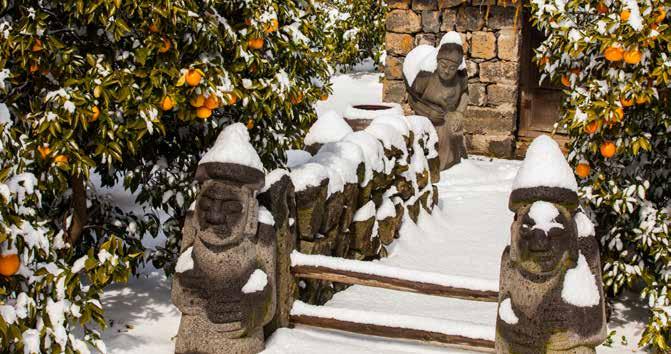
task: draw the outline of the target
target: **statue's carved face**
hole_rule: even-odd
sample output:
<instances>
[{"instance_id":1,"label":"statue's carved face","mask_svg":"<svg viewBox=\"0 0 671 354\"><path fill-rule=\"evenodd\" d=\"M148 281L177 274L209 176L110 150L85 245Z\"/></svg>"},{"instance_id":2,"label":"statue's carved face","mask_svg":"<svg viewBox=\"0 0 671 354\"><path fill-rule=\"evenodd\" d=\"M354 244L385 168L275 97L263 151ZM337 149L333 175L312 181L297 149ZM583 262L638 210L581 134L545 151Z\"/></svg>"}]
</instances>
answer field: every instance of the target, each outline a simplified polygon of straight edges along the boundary
<instances>
[{"instance_id":1,"label":"statue's carved face","mask_svg":"<svg viewBox=\"0 0 671 354\"><path fill-rule=\"evenodd\" d=\"M554 275L564 268L571 267L577 259L577 230L571 214L567 209L562 206L546 202L538 202L526 206L517 211L512 227L511 258L518 266L528 273L541 276Z\"/></svg>"},{"instance_id":2,"label":"statue's carved face","mask_svg":"<svg viewBox=\"0 0 671 354\"><path fill-rule=\"evenodd\" d=\"M447 59L443 58L438 59L438 64L437 71L440 78L444 81L451 81L456 77L460 64L452 60Z\"/></svg>"},{"instance_id":3,"label":"statue's carved face","mask_svg":"<svg viewBox=\"0 0 671 354\"><path fill-rule=\"evenodd\" d=\"M256 223L255 216L253 212L257 207L257 202L251 190L241 185L219 180L210 180L205 182L196 204L199 226L198 237L206 243L212 246L226 246L239 244L246 235L255 234L255 230L250 230L251 225Z\"/></svg>"}]
</instances>

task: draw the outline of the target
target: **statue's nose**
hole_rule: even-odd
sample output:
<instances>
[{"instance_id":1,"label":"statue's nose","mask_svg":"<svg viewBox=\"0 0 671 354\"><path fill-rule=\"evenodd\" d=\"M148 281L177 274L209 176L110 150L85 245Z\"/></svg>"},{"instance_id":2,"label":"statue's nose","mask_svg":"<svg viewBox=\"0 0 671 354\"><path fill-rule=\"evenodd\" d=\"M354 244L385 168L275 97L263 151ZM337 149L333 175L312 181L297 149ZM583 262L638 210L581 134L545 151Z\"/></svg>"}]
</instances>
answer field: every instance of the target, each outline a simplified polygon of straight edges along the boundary
<instances>
[{"instance_id":1,"label":"statue's nose","mask_svg":"<svg viewBox=\"0 0 671 354\"><path fill-rule=\"evenodd\" d=\"M207 211L206 218L209 223L215 225L220 225L225 223L225 216L224 212L222 208L222 202L216 202L211 205L209 210Z\"/></svg>"},{"instance_id":2,"label":"statue's nose","mask_svg":"<svg viewBox=\"0 0 671 354\"><path fill-rule=\"evenodd\" d=\"M538 229L534 229L531 233L529 239L529 249L534 252L545 252L550 250L550 239L544 230Z\"/></svg>"}]
</instances>

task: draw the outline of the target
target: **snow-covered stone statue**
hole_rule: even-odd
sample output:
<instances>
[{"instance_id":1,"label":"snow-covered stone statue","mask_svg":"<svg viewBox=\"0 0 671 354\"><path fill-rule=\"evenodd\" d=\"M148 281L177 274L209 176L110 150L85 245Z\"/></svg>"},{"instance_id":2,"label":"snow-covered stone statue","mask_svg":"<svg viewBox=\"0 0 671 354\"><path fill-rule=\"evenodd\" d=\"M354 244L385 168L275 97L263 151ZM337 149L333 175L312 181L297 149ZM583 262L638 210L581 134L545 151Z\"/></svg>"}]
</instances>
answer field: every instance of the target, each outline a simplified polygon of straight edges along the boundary
<instances>
[{"instance_id":1,"label":"snow-covered stone statue","mask_svg":"<svg viewBox=\"0 0 671 354\"><path fill-rule=\"evenodd\" d=\"M175 353L258 353L264 349L263 326L272 319L276 305L275 286L276 248L271 218L265 208L260 213L256 195L263 186L265 178L261 161L249 142L249 137L246 127L241 124L233 124L224 129L213 146L200 161L196 176L202 187L193 211L188 215L183 231L182 252L177 264L172 291L172 300L182 313Z\"/></svg>"},{"instance_id":2,"label":"snow-covered stone statue","mask_svg":"<svg viewBox=\"0 0 671 354\"><path fill-rule=\"evenodd\" d=\"M403 66L403 73L409 95L408 99L410 105L417 115L424 116L430 119L436 128L439 138L439 154L441 165L441 170L460 162L462 158L467 157L463 132L463 125L464 113L468 104L468 84L465 70L463 46L460 34L456 32L448 32L442 39L437 48L427 45L418 46L408 53Z\"/></svg>"},{"instance_id":3,"label":"snow-covered stone statue","mask_svg":"<svg viewBox=\"0 0 671 354\"><path fill-rule=\"evenodd\" d=\"M511 229L511 244L504 251L501 263L499 303L496 330L496 353L595 353L595 348L606 339L606 320L598 246L592 222L578 207L577 183L570 167L563 156L557 143L547 136L540 136L531 144L523 164L514 182L509 204L510 209L516 213Z\"/></svg>"}]
</instances>

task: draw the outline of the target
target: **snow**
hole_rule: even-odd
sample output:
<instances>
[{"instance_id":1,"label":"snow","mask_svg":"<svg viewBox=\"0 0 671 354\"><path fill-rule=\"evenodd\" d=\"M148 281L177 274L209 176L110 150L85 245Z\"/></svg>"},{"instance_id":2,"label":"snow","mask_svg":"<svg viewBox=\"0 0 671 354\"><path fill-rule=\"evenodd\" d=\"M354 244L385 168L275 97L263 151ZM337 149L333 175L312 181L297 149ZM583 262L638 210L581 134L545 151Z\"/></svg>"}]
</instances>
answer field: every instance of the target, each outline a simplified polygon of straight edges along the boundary
<instances>
[{"instance_id":1,"label":"snow","mask_svg":"<svg viewBox=\"0 0 671 354\"><path fill-rule=\"evenodd\" d=\"M28 329L22 333L22 340L24 347L24 354L28 354L41 353L40 346L40 335L38 330L34 329Z\"/></svg>"},{"instance_id":2,"label":"snow","mask_svg":"<svg viewBox=\"0 0 671 354\"><path fill-rule=\"evenodd\" d=\"M310 161L324 166L338 173L340 178L345 183L352 183L356 184L358 182L357 169L360 162L355 162L332 153L325 150L320 150Z\"/></svg>"},{"instance_id":3,"label":"snow","mask_svg":"<svg viewBox=\"0 0 671 354\"><path fill-rule=\"evenodd\" d=\"M579 256L576 268L568 270L565 276L561 296L565 302L578 307L590 307L598 305L600 301L600 295L595 279L583 254L579 252Z\"/></svg>"},{"instance_id":4,"label":"snow","mask_svg":"<svg viewBox=\"0 0 671 354\"><path fill-rule=\"evenodd\" d=\"M641 31L643 28L643 22L637 0L624 0L625 7L630 11L630 15L627 21L632 28L637 31Z\"/></svg>"},{"instance_id":5,"label":"snow","mask_svg":"<svg viewBox=\"0 0 671 354\"><path fill-rule=\"evenodd\" d=\"M189 247L180 255L176 263L175 272L182 273L193 269L194 265L194 261L192 257L193 247Z\"/></svg>"},{"instance_id":6,"label":"snow","mask_svg":"<svg viewBox=\"0 0 671 354\"><path fill-rule=\"evenodd\" d=\"M379 220L384 220L391 217L395 217L396 215L396 211L394 203L388 198L384 198L382 203L378 209L376 213L376 219Z\"/></svg>"},{"instance_id":7,"label":"snow","mask_svg":"<svg viewBox=\"0 0 671 354\"><path fill-rule=\"evenodd\" d=\"M12 125L12 122L8 108L5 103L0 103L0 124L6 124L10 126Z\"/></svg>"},{"instance_id":8,"label":"snow","mask_svg":"<svg viewBox=\"0 0 671 354\"><path fill-rule=\"evenodd\" d=\"M202 164L210 162L231 163L251 167L261 171L264 170L263 165L257 153L250 143L250 138L247 127L241 123L235 123L226 127L219 135L214 145L202 158L198 164Z\"/></svg>"},{"instance_id":9,"label":"snow","mask_svg":"<svg viewBox=\"0 0 671 354\"><path fill-rule=\"evenodd\" d=\"M576 222L577 226L578 233L578 237L592 237L596 235L595 228L594 224L592 222L586 214L582 212L578 212L574 217L574 221Z\"/></svg>"},{"instance_id":10,"label":"snow","mask_svg":"<svg viewBox=\"0 0 671 354\"><path fill-rule=\"evenodd\" d=\"M314 163L307 163L294 168L290 175L297 193L311 187L319 186L323 180L329 178L328 171L321 165Z\"/></svg>"},{"instance_id":11,"label":"snow","mask_svg":"<svg viewBox=\"0 0 671 354\"><path fill-rule=\"evenodd\" d=\"M287 153L287 167L292 168L302 165L306 163L311 159L312 155L304 150L289 150L285 153Z\"/></svg>"},{"instance_id":12,"label":"snow","mask_svg":"<svg viewBox=\"0 0 671 354\"><path fill-rule=\"evenodd\" d=\"M317 121L313 124L306 136L303 142L307 145L318 144L322 144L330 142L335 142L339 141L347 135L347 134L352 133L352 129L343 118L340 114L333 110L331 110L320 116Z\"/></svg>"},{"instance_id":13,"label":"snow","mask_svg":"<svg viewBox=\"0 0 671 354\"><path fill-rule=\"evenodd\" d=\"M485 281L480 279L458 276L454 276L431 272L405 269L398 267L384 265L379 262L359 261L329 257L318 255L308 255L295 251L291 253L292 266L304 266L325 267L334 269L394 278L411 281L430 284L481 291L498 291L498 281Z\"/></svg>"},{"instance_id":14,"label":"snow","mask_svg":"<svg viewBox=\"0 0 671 354\"><path fill-rule=\"evenodd\" d=\"M248 280L241 290L245 294L249 294L262 291L266 287L268 283L268 278L266 273L259 269L256 269L250 276Z\"/></svg>"},{"instance_id":15,"label":"snow","mask_svg":"<svg viewBox=\"0 0 671 354\"><path fill-rule=\"evenodd\" d=\"M434 320L416 316L399 315L341 308L309 305L300 301L295 301L290 315L297 316L309 316L335 319L343 321L353 322L392 327L421 330L434 332L451 335L488 340L494 341L494 333L487 327L473 323L465 322L453 322Z\"/></svg>"},{"instance_id":16,"label":"snow","mask_svg":"<svg viewBox=\"0 0 671 354\"><path fill-rule=\"evenodd\" d=\"M263 206L259 206L258 216L258 220L259 222L267 225L273 226L275 225L275 221L273 216L267 208Z\"/></svg>"},{"instance_id":17,"label":"snow","mask_svg":"<svg viewBox=\"0 0 671 354\"><path fill-rule=\"evenodd\" d=\"M463 46L463 43L460 34L454 31L450 31L443 36L437 47L435 47L428 45L420 45L412 49L405 58L403 65L403 72L409 86L412 86L416 78L420 71L424 71L433 73L437 68L437 57L440 47L444 44L457 44ZM460 65L459 70L465 70L465 58Z\"/></svg>"},{"instance_id":18,"label":"snow","mask_svg":"<svg viewBox=\"0 0 671 354\"><path fill-rule=\"evenodd\" d=\"M516 325L518 323L519 319L514 312L512 308L511 298L505 298L500 304L498 314L499 312L499 318L505 322L512 325Z\"/></svg>"},{"instance_id":19,"label":"snow","mask_svg":"<svg viewBox=\"0 0 671 354\"><path fill-rule=\"evenodd\" d=\"M428 159L434 158L438 156L438 154L435 147L438 142L438 136L434 126L429 119L423 116L411 115L413 116L407 116L406 119L415 136L415 140L418 141L422 138L425 142L425 146L429 149L429 154L425 157Z\"/></svg>"},{"instance_id":20,"label":"snow","mask_svg":"<svg viewBox=\"0 0 671 354\"><path fill-rule=\"evenodd\" d=\"M384 171L385 164L384 149L382 144L371 134L365 131L357 131L345 137L344 141L355 143L357 145L362 149L366 163L373 171L378 172Z\"/></svg>"},{"instance_id":21,"label":"snow","mask_svg":"<svg viewBox=\"0 0 671 354\"><path fill-rule=\"evenodd\" d=\"M6 323L11 325L11 324L15 323L17 316L16 317L16 312L13 306L9 305L0 305L0 316L4 321Z\"/></svg>"},{"instance_id":22,"label":"snow","mask_svg":"<svg viewBox=\"0 0 671 354\"><path fill-rule=\"evenodd\" d=\"M529 212L529 216L534 220L535 224L532 229L539 229L544 231L546 235L553 228L557 228L564 229L563 225L559 223L555 220L560 214L557 208L551 203L543 201L535 201L531 206Z\"/></svg>"},{"instance_id":23,"label":"snow","mask_svg":"<svg viewBox=\"0 0 671 354\"><path fill-rule=\"evenodd\" d=\"M372 110L362 109L353 107L357 105L349 105L345 111L346 112L342 115L346 118L352 120L372 120L376 118L381 116L392 115L403 115L403 109L398 103L379 102L374 105L378 105L386 107L386 108L379 110Z\"/></svg>"},{"instance_id":24,"label":"snow","mask_svg":"<svg viewBox=\"0 0 671 354\"><path fill-rule=\"evenodd\" d=\"M392 126L396 129L398 133L405 137L409 135L410 129L408 122L406 120L404 115L385 115L375 118L371 123L371 125L380 124L386 124Z\"/></svg>"},{"instance_id":25,"label":"snow","mask_svg":"<svg viewBox=\"0 0 671 354\"><path fill-rule=\"evenodd\" d=\"M384 148L389 149L394 147L402 151L406 150L406 145L404 140L402 136L399 132L394 126L384 123L382 123L376 119L364 130L369 133L375 137L383 143Z\"/></svg>"},{"instance_id":26,"label":"snow","mask_svg":"<svg viewBox=\"0 0 671 354\"><path fill-rule=\"evenodd\" d=\"M376 211L374 202L371 200L363 206L356 211L353 218L353 222L357 222L366 221L372 218L376 215Z\"/></svg>"},{"instance_id":27,"label":"snow","mask_svg":"<svg viewBox=\"0 0 671 354\"><path fill-rule=\"evenodd\" d=\"M272 171L265 176L265 181L264 186L260 192L261 193L263 193L270 189L272 186L274 184L281 180L283 176L289 176L289 172L288 171L284 169L279 168Z\"/></svg>"},{"instance_id":28,"label":"snow","mask_svg":"<svg viewBox=\"0 0 671 354\"><path fill-rule=\"evenodd\" d=\"M324 153L332 153L350 162L352 166L356 166L355 171L362 162L364 165L364 177L361 185L364 186L373 178L373 174L371 166L366 163L366 159L362 148L353 142L341 141L342 142L324 144L318 153L318 155ZM346 175L343 179L347 180Z\"/></svg>"},{"instance_id":29,"label":"snow","mask_svg":"<svg viewBox=\"0 0 671 354\"><path fill-rule=\"evenodd\" d=\"M530 188L542 186L564 188L573 191L577 191L577 183L573 171L566 160L557 142L546 135L541 135L532 142L527 151L525 159L517 175L513 184L513 189Z\"/></svg>"}]
</instances>

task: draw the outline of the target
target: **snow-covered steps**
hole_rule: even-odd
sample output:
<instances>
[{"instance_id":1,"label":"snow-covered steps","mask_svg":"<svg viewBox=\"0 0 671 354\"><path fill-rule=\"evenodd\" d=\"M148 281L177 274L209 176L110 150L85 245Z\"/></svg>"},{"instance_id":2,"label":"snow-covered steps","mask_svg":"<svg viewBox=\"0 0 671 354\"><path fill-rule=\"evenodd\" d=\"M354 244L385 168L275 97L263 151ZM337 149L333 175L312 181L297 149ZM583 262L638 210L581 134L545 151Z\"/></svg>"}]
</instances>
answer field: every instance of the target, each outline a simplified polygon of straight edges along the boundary
<instances>
[{"instance_id":1,"label":"snow-covered steps","mask_svg":"<svg viewBox=\"0 0 671 354\"><path fill-rule=\"evenodd\" d=\"M353 285L360 285L439 296L486 302L497 302L498 296L498 283L494 281L429 272L405 269L386 265L376 262L359 261L318 255L307 255L294 251L291 256L292 264L292 274L298 278L306 278L324 280Z\"/></svg>"},{"instance_id":2,"label":"snow-covered steps","mask_svg":"<svg viewBox=\"0 0 671 354\"><path fill-rule=\"evenodd\" d=\"M356 333L398 339L418 340L456 346L486 352L494 352L495 334L491 327L468 322L462 322L444 321L426 317L391 314L342 308L309 305L299 301L295 301L291 313L291 323Z\"/></svg>"}]
</instances>

